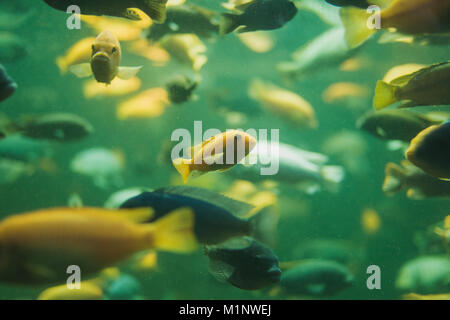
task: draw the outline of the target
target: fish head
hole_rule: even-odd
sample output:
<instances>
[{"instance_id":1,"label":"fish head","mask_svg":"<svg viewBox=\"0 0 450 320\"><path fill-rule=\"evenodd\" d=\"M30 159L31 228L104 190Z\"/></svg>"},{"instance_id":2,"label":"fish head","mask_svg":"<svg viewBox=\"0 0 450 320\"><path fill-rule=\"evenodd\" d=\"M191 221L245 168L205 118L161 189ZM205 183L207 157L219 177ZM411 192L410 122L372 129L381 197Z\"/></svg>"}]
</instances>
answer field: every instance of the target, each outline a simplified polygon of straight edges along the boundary
<instances>
[{"instance_id":1,"label":"fish head","mask_svg":"<svg viewBox=\"0 0 450 320\"><path fill-rule=\"evenodd\" d=\"M92 46L91 64L92 70L97 81L108 83L117 75L121 59L121 49L120 44L116 36L111 31L102 31L95 40Z\"/></svg>"},{"instance_id":2,"label":"fish head","mask_svg":"<svg viewBox=\"0 0 450 320\"><path fill-rule=\"evenodd\" d=\"M289 1L284 1L280 4L284 7L282 11L283 24L289 21L294 18L294 17L297 13L297 8L293 2Z\"/></svg>"}]
</instances>

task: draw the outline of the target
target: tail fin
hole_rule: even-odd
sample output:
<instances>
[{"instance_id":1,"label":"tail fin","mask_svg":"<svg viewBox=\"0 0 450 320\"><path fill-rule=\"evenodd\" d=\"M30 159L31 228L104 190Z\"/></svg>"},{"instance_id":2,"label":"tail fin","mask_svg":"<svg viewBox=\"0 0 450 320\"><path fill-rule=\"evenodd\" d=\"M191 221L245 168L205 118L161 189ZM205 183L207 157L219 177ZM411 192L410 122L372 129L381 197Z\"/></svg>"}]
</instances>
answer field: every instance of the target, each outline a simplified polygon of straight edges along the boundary
<instances>
[{"instance_id":1,"label":"tail fin","mask_svg":"<svg viewBox=\"0 0 450 320\"><path fill-rule=\"evenodd\" d=\"M332 191L337 191L338 186L340 182L344 179L345 175L345 172L342 166L325 166L321 168L321 175L323 178L325 182L327 187Z\"/></svg>"},{"instance_id":2,"label":"tail fin","mask_svg":"<svg viewBox=\"0 0 450 320\"><path fill-rule=\"evenodd\" d=\"M181 253L186 253L194 251L198 245L193 232L194 226L194 214L190 208L180 208L159 219L154 223L150 225L154 231L154 247L158 250L163 250Z\"/></svg>"},{"instance_id":3,"label":"tail fin","mask_svg":"<svg viewBox=\"0 0 450 320\"><path fill-rule=\"evenodd\" d=\"M175 158L172 162L174 166L181 176L183 180L183 183L187 183L186 182L191 172L190 165L190 159L178 158L176 160Z\"/></svg>"},{"instance_id":4,"label":"tail fin","mask_svg":"<svg viewBox=\"0 0 450 320\"><path fill-rule=\"evenodd\" d=\"M373 107L377 110L381 110L394 103L397 101L395 97L395 89L396 87L389 84L381 80L377 82L373 103Z\"/></svg>"},{"instance_id":5,"label":"tail fin","mask_svg":"<svg viewBox=\"0 0 450 320\"><path fill-rule=\"evenodd\" d=\"M56 63L60 71L61 75L63 75L67 73L68 69L68 67L65 61L64 57L59 57L56 59Z\"/></svg>"},{"instance_id":6,"label":"tail fin","mask_svg":"<svg viewBox=\"0 0 450 320\"><path fill-rule=\"evenodd\" d=\"M388 194L393 194L403 189L404 181L406 177L406 174L403 168L393 163L387 163L385 170L385 179L382 186L383 191Z\"/></svg>"},{"instance_id":7,"label":"tail fin","mask_svg":"<svg viewBox=\"0 0 450 320\"><path fill-rule=\"evenodd\" d=\"M229 33L235 30L240 24L239 19L239 15L232 14L228 13L223 13L220 18L219 29L219 35L224 35Z\"/></svg>"},{"instance_id":8,"label":"tail fin","mask_svg":"<svg viewBox=\"0 0 450 320\"><path fill-rule=\"evenodd\" d=\"M364 42L371 36L376 32L376 29L370 29L367 24L367 21L369 17L366 10L353 7L345 7L340 10L340 16L345 28L345 38L347 43L350 48L356 48Z\"/></svg>"},{"instance_id":9,"label":"tail fin","mask_svg":"<svg viewBox=\"0 0 450 320\"><path fill-rule=\"evenodd\" d=\"M261 208L255 208L256 213L250 218L251 228L251 237L267 245L272 248L276 246L277 240L277 230L279 217L278 213L273 205L269 205Z\"/></svg>"},{"instance_id":10,"label":"tail fin","mask_svg":"<svg viewBox=\"0 0 450 320\"><path fill-rule=\"evenodd\" d=\"M165 22L166 18L166 4L168 0L147 0L143 6L139 8L151 18L154 23L158 23L161 24Z\"/></svg>"}]
</instances>

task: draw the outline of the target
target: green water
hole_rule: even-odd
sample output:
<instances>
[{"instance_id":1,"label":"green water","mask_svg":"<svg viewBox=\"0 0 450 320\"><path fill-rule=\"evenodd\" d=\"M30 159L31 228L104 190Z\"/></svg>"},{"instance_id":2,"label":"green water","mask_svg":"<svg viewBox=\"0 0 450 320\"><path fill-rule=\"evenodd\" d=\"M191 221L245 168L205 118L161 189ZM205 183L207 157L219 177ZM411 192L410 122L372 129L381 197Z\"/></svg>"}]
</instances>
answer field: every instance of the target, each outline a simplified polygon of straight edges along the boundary
<instances>
[{"instance_id":1,"label":"green water","mask_svg":"<svg viewBox=\"0 0 450 320\"><path fill-rule=\"evenodd\" d=\"M248 120L243 128L280 128L280 140L285 143L319 152L328 153L321 147L328 138L344 129L356 131L355 120L365 111L371 109L371 97L356 111L337 105L325 104L322 99L322 93L331 83L345 81L367 85L372 93L378 80L394 65L410 63L429 64L448 60L448 46L409 46L404 44L378 45L373 39L354 55L364 58L367 64L362 70L354 72L342 72L335 66L310 75L288 86L284 83L275 69L276 62L288 60L292 51L319 35L329 27L312 13L300 11L293 20L280 29L270 32L276 40L276 46L268 53L255 53L248 49L232 34L214 41L206 41L208 61L201 71L202 80L196 92L197 100L169 107L159 118L120 120L116 118L117 105L131 96L98 98L89 100L83 97L81 80L70 74L61 75L54 60L80 39L96 34L83 23L81 30L67 30L66 25L67 14L49 8L41 1L27 1L35 14L23 25L13 31L27 44L29 55L20 61L3 64L20 87L14 96L1 104L0 111L12 119L24 114L41 114L49 112L69 112L82 116L93 124L95 131L91 136L78 142L54 145L53 158L57 170L51 173L40 170L9 185L0 185L0 217L42 208L66 205L71 194L78 193L86 206L101 206L111 193L126 187L143 186L154 189L171 184L178 175L171 164L156 161L162 145L178 127L193 130L194 120L203 120L203 128L217 128L223 130L230 128L208 98L213 92L226 89L226 95L236 103L231 107L245 114ZM381 190L384 174L384 167L387 162L399 162L404 158L401 152L387 150L385 143L358 131L367 146L366 152L354 161L364 170L359 173L348 172L337 193L322 191L310 196L296 190L290 185L279 185L279 203L281 216L278 229L278 244L275 251L280 261L294 260L296 251L303 244L315 239L344 240L361 252L355 265L355 285L336 295L331 299L398 299L402 294L393 286L399 268L407 261L422 253L414 242L414 236L448 215L449 200L436 199L416 201L408 199L403 192L388 198ZM267 291L246 291L216 281L208 272L208 259L199 250L192 255L158 254L158 270L145 273L134 273L127 264L123 265L122 271L133 274L142 285L141 296L148 299L282 299L283 297L269 295ZM319 129L310 131L294 128L266 111L255 111L256 102L247 97L248 82L254 78L262 78L300 94L314 106L319 125ZM72 172L68 164L76 153L90 147L102 147L120 150L126 155L126 166L122 186L102 189L93 184L92 179ZM139 75L143 83L141 90L162 86L174 75L186 70L174 61L163 67L155 67L149 61L131 54L123 49L122 66L144 65ZM26 287L0 284L0 299L34 299L46 286ZM366 206L378 210L382 223L378 232L371 236L365 234L361 226L361 213ZM233 179L227 172L194 183L222 193L231 186ZM366 286L366 267L372 264L379 265L382 271L381 290L368 290ZM191 2L222 10L218 1L197 1ZM144 165L145 171L138 171L135 164L138 158ZM340 158L331 156L330 163L342 165ZM30 90L39 91L38 95L31 96Z\"/></svg>"}]
</instances>

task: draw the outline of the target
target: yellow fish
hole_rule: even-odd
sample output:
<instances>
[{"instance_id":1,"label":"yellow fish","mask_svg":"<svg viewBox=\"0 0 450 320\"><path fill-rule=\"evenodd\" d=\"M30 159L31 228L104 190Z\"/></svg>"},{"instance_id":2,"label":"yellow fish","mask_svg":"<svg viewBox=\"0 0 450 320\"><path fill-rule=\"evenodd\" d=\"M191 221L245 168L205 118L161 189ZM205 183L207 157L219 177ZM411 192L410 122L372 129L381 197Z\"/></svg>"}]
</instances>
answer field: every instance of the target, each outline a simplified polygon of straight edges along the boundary
<instances>
[{"instance_id":1,"label":"yellow fish","mask_svg":"<svg viewBox=\"0 0 450 320\"><path fill-rule=\"evenodd\" d=\"M136 91L140 88L142 83L140 79L136 77L133 77L128 80L124 80L117 78L113 80L109 86L105 86L100 84L95 80L90 80L83 84L83 93L85 97L89 99L93 98L97 96L120 96L128 94Z\"/></svg>"},{"instance_id":2,"label":"yellow fish","mask_svg":"<svg viewBox=\"0 0 450 320\"><path fill-rule=\"evenodd\" d=\"M348 99L357 98L363 98L367 96L369 92L368 88L366 86L355 83L347 82L339 82L330 85L322 94L322 99L327 103L338 103L344 101Z\"/></svg>"},{"instance_id":3,"label":"yellow fish","mask_svg":"<svg viewBox=\"0 0 450 320\"><path fill-rule=\"evenodd\" d=\"M372 235L377 233L381 225L381 220L379 215L378 212L371 208L367 208L363 210L361 217L361 222L364 232L369 235Z\"/></svg>"},{"instance_id":4,"label":"yellow fish","mask_svg":"<svg viewBox=\"0 0 450 320\"><path fill-rule=\"evenodd\" d=\"M414 293L411 293L403 295L403 299L406 300L450 300L450 293L436 294L423 295Z\"/></svg>"},{"instance_id":5,"label":"yellow fish","mask_svg":"<svg viewBox=\"0 0 450 320\"><path fill-rule=\"evenodd\" d=\"M90 59L92 51L91 47L93 42L95 41L95 37L88 37L81 40L76 43L70 48L69 48L64 56L61 56L56 59L56 64L60 70L61 74L65 74L70 66L81 63L88 62Z\"/></svg>"},{"instance_id":6,"label":"yellow fish","mask_svg":"<svg viewBox=\"0 0 450 320\"><path fill-rule=\"evenodd\" d=\"M190 209L182 208L149 224L139 224L139 222L146 221L152 216L153 210L149 208L129 210L112 210L97 208L61 208L40 210L8 217L0 223L0 247L2 255L0 261L0 280L5 282L30 284L60 282L67 280L67 268L71 265L78 265L84 277L94 274L107 267L118 263L141 251L152 249L172 251L181 253L193 251L196 246L196 241L192 231L194 215Z\"/></svg>"},{"instance_id":7,"label":"yellow fish","mask_svg":"<svg viewBox=\"0 0 450 320\"><path fill-rule=\"evenodd\" d=\"M450 9L450 2L446 0L370 0L369 2L382 7L387 3L387 7L381 10L380 15L381 29L394 28L401 33L411 34L443 33L450 31L450 27L448 20ZM367 13L367 10L350 6L342 8L340 12L342 21L346 31L345 37L348 44L351 48L357 47L375 33L378 29L368 27L368 22L371 14Z\"/></svg>"},{"instance_id":8,"label":"yellow fish","mask_svg":"<svg viewBox=\"0 0 450 320\"><path fill-rule=\"evenodd\" d=\"M318 128L318 122L315 116L315 113L313 108L307 101L297 94L288 90L281 88L269 83L259 80L253 80L250 84L248 91L250 97L259 102L269 110L280 115L285 120L292 123L297 126L305 128L314 129Z\"/></svg>"},{"instance_id":9,"label":"yellow fish","mask_svg":"<svg viewBox=\"0 0 450 320\"><path fill-rule=\"evenodd\" d=\"M80 289L69 289L67 284L57 286L49 288L45 290L38 296L38 300L104 300L103 292L102 288L98 285L94 283L88 282L80 282Z\"/></svg>"},{"instance_id":10,"label":"yellow fish","mask_svg":"<svg viewBox=\"0 0 450 320\"><path fill-rule=\"evenodd\" d=\"M123 102L118 106L117 111L117 118L121 120L132 118L155 118L161 115L164 111L170 104L168 93L164 88L151 88Z\"/></svg>"},{"instance_id":11,"label":"yellow fish","mask_svg":"<svg viewBox=\"0 0 450 320\"><path fill-rule=\"evenodd\" d=\"M206 47L197 35L193 34L175 34L173 35L168 35L162 38L159 42L162 48L164 48L170 55L172 57L181 63L191 67L194 71L198 72L208 60L206 55L202 54L206 51Z\"/></svg>"},{"instance_id":12,"label":"yellow fish","mask_svg":"<svg viewBox=\"0 0 450 320\"><path fill-rule=\"evenodd\" d=\"M213 171L224 171L229 169L244 159L256 145L256 139L251 135L241 131L235 130L229 130L216 135L198 145L191 148L191 159L179 158L173 160L173 165L182 177L184 184L192 173L201 174ZM227 154L230 145L232 146L232 160Z\"/></svg>"},{"instance_id":13,"label":"yellow fish","mask_svg":"<svg viewBox=\"0 0 450 320\"><path fill-rule=\"evenodd\" d=\"M142 67L124 67L120 66L121 58L121 46L116 36L111 31L104 31L99 34L92 45L92 55L89 63L85 63L71 66L70 71L80 78L91 76L93 74L96 80L101 83L110 84L112 80L118 77L123 80L127 80L135 76Z\"/></svg>"}]
</instances>

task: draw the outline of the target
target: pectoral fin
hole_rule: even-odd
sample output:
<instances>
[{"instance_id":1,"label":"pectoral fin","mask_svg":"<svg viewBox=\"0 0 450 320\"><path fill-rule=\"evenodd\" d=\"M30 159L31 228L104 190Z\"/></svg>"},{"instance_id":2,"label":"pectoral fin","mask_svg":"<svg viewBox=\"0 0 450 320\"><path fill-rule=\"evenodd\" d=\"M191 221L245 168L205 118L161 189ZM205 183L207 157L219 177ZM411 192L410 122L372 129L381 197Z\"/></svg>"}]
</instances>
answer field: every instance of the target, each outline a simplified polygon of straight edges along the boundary
<instances>
[{"instance_id":1,"label":"pectoral fin","mask_svg":"<svg viewBox=\"0 0 450 320\"><path fill-rule=\"evenodd\" d=\"M137 67L119 67L118 74L117 76L121 79L124 80L128 80L135 76L141 69L143 67L141 66Z\"/></svg>"},{"instance_id":2,"label":"pectoral fin","mask_svg":"<svg viewBox=\"0 0 450 320\"><path fill-rule=\"evenodd\" d=\"M91 76L93 73L92 74L92 69L90 63L81 63L83 64L79 64L73 65L69 67L69 71L76 75L79 78L83 78Z\"/></svg>"}]
</instances>

